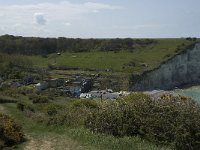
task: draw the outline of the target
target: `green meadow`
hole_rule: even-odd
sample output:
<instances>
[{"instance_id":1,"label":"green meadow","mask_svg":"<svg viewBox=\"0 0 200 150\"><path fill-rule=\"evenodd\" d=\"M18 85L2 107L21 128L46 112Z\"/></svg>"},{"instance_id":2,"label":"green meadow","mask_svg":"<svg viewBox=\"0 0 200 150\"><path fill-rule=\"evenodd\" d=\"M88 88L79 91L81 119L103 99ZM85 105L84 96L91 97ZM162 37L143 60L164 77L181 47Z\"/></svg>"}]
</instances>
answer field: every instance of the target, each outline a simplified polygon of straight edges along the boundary
<instances>
[{"instance_id":1,"label":"green meadow","mask_svg":"<svg viewBox=\"0 0 200 150\"><path fill-rule=\"evenodd\" d=\"M32 61L35 66L42 66L44 67L50 65L63 66L69 68L77 68L81 70L85 70L90 69L100 71L104 71L108 69L115 72L137 73L141 73L146 70L150 70L155 68L159 66L163 62L169 59L178 53L182 50L187 46L193 43L193 41L189 41L185 39L157 39L155 44L144 48L136 49L133 51L126 50L117 52L113 51L105 52L88 52L68 53L70 52L61 53L61 55L53 54L48 55L44 57L45 56L28 56Z\"/></svg>"}]
</instances>

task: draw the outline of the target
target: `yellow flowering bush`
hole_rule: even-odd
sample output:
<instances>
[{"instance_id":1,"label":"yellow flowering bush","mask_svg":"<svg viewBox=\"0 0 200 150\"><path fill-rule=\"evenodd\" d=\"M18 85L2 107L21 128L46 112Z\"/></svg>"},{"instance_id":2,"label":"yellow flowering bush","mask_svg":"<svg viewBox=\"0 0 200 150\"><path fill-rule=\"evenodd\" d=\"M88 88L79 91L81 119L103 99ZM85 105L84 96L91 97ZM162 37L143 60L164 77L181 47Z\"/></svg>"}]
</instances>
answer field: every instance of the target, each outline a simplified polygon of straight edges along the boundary
<instances>
[{"instance_id":1,"label":"yellow flowering bush","mask_svg":"<svg viewBox=\"0 0 200 150\"><path fill-rule=\"evenodd\" d=\"M24 134L22 130L21 126L18 125L11 117L4 114L0 113L0 148L2 148L4 146L11 146L18 143L22 142L24 138Z\"/></svg>"}]
</instances>

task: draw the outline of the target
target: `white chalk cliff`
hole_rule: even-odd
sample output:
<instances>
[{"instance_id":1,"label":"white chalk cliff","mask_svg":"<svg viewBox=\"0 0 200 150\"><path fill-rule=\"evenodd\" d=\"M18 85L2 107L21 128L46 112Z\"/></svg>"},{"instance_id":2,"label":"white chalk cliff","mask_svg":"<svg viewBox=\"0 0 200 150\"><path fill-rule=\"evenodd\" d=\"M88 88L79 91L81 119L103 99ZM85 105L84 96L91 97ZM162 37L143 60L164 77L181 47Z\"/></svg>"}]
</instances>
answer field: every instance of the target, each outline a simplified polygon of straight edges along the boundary
<instances>
[{"instance_id":1,"label":"white chalk cliff","mask_svg":"<svg viewBox=\"0 0 200 150\"><path fill-rule=\"evenodd\" d=\"M188 49L185 51L175 56L175 57L164 63L157 69L150 72L145 73L142 75L140 80L135 80L136 82L131 86L131 90L143 91L150 90L166 90L175 88L183 85L200 84L200 43L197 43L192 49Z\"/></svg>"}]
</instances>

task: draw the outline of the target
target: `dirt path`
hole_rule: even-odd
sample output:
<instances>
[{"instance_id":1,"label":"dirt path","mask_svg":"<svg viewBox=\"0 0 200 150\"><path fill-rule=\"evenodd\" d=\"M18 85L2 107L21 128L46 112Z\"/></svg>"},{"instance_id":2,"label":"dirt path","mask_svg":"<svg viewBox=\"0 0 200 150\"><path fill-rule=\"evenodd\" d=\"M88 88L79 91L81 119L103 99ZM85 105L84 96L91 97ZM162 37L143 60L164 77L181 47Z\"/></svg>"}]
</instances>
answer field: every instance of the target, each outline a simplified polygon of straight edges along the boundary
<instances>
[{"instance_id":1,"label":"dirt path","mask_svg":"<svg viewBox=\"0 0 200 150\"><path fill-rule=\"evenodd\" d=\"M78 142L72 140L65 137L61 138L63 137L54 137L56 138L48 137L44 137L43 139L39 139L30 137L27 137L27 139L28 141L26 142L24 147L23 150L82 150L85 148L81 146L77 143Z\"/></svg>"},{"instance_id":2,"label":"dirt path","mask_svg":"<svg viewBox=\"0 0 200 150\"><path fill-rule=\"evenodd\" d=\"M42 141L36 140L30 137L28 137L28 139L27 143L24 148L24 150L54 150L52 147L52 142L51 141L43 140Z\"/></svg>"}]
</instances>

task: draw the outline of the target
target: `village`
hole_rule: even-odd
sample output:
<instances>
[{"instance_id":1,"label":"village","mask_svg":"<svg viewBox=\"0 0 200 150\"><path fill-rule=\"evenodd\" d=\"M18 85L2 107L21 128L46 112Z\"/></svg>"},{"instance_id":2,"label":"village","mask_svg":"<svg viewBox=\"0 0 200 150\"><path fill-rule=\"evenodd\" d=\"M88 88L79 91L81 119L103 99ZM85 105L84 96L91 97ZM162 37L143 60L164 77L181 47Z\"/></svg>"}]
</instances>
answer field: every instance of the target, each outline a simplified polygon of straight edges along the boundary
<instances>
[{"instance_id":1,"label":"village","mask_svg":"<svg viewBox=\"0 0 200 150\"><path fill-rule=\"evenodd\" d=\"M4 81L1 77L0 80L0 89L2 88L9 87L14 89L30 87L39 93L49 89L55 89L62 93L62 95L70 97L73 97L82 99L109 100L115 100L122 96L126 96L130 94L130 92L126 91L113 91L112 89L108 88L104 89L100 89L100 83L97 82L94 78L90 78L86 77L76 76L72 79L71 80L62 78L55 78L45 79L39 82L37 81L30 75L31 76L27 76L22 79L18 79L9 81Z\"/></svg>"}]
</instances>

